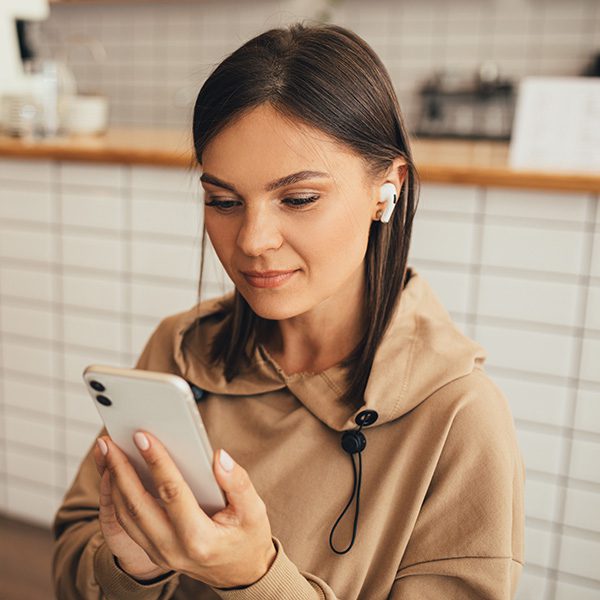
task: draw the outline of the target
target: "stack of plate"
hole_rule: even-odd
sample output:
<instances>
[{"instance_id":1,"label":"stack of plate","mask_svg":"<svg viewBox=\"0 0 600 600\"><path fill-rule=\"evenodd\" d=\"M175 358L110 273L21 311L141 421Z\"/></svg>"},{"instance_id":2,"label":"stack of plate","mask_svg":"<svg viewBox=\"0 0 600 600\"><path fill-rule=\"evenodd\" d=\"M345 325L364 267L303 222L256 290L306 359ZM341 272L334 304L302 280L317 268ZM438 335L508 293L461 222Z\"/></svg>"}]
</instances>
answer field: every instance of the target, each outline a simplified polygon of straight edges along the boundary
<instances>
[{"instance_id":1,"label":"stack of plate","mask_svg":"<svg viewBox=\"0 0 600 600\"><path fill-rule=\"evenodd\" d=\"M2 132L11 136L22 137L27 137L32 135L36 127L36 121L39 110L39 107L31 94L5 94L0 99L0 128Z\"/></svg>"}]
</instances>

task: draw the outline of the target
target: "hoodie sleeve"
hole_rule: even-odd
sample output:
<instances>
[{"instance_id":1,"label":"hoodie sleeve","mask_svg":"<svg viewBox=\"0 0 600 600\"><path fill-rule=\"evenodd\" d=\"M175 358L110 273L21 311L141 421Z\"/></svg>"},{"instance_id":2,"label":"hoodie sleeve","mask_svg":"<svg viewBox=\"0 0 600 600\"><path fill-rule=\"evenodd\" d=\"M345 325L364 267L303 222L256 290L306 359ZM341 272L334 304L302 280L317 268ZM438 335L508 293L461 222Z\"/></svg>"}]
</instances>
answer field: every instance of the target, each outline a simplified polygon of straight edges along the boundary
<instances>
[{"instance_id":1,"label":"hoodie sleeve","mask_svg":"<svg viewBox=\"0 0 600 600\"><path fill-rule=\"evenodd\" d=\"M131 577L116 564L113 556L103 538L98 520L99 510L99 490L100 478L95 465L92 444L84 459L54 518L52 529L55 540L53 552L52 575L56 597L62 600L166 600L173 595L178 585L178 574L174 573L148 584L144 584ZM138 360L136 368L149 368L148 363L153 355L152 368L159 370L170 370L165 349L165 330L159 326L150 338ZM103 427L97 436L108 434Z\"/></svg>"},{"instance_id":2,"label":"hoodie sleeve","mask_svg":"<svg viewBox=\"0 0 600 600\"><path fill-rule=\"evenodd\" d=\"M263 577L253 584L245 587L224 589L211 587L222 600L339 600L328 584L315 575L299 571L297 567L287 556L280 541L276 537L272 537L277 551L275 559L269 569Z\"/></svg>"},{"instance_id":3,"label":"hoodie sleeve","mask_svg":"<svg viewBox=\"0 0 600 600\"><path fill-rule=\"evenodd\" d=\"M489 600L511 600L515 595L523 564L524 494L525 467L517 443L511 414L504 396L490 379L485 383L464 398L454 416L434 474L396 577L389 600L416 600L421 598L467 600L480 597ZM479 372L478 377L487 377Z\"/></svg>"}]
</instances>

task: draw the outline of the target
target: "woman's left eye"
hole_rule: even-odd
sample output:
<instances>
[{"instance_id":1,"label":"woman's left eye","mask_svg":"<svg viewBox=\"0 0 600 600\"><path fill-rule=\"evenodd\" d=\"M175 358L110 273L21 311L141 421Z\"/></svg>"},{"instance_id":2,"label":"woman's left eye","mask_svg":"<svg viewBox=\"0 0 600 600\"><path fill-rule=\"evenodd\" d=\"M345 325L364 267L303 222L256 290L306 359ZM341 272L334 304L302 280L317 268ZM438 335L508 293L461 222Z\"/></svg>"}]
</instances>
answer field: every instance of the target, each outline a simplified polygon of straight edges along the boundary
<instances>
[{"instance_id":1,"label":"woman's left eye","mask_svg":"<svg viewBox=\"0 0 600 600\"><path fill-rule=\"evenodd\" d=\"M222 212L229 212L235 208L235 200L222 200L218 198L208 197L209 202L205 202L206 206L211 206ZM316 194L312 196L306 196L303 198L285 198L281 201L294 208L298 208L299 209L315 202L319 199L319 195Z\"/></svg>"},{"instance_id":2,"label":"woman's left eye","mask_svg":"<svg viewBox=\"0 0 600 600\"><path fill-rule=\"evenodd\" d=\"M286 198L282 201L290 206L295 207L301 207L310 204L314 203L319 197L319 195L315 195L307 197Z\"/></svg>"}]
</instances>

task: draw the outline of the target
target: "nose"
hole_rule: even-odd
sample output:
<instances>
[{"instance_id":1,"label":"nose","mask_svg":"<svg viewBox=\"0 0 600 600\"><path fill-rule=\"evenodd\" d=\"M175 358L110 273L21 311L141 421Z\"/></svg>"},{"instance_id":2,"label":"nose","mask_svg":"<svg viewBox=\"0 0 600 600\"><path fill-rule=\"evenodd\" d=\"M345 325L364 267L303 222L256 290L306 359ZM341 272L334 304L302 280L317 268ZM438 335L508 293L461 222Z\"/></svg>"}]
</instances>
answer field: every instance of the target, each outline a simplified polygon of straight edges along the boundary
<instances>
[{"instance_id":1,"label":"nose","mask_svg":"<svg viewBox=\"0 0 600 600\"><path fill-rule=\"evenodd\" d=\"M249 208L245 211L241 227L238 234L237 243L240 249L248 256L257 257L263 254L268 250L277 249L281 246L283 239L280 229L278 219L269 211L268 207L257 207L253 208Z\"/></svg>"}]
</instances>

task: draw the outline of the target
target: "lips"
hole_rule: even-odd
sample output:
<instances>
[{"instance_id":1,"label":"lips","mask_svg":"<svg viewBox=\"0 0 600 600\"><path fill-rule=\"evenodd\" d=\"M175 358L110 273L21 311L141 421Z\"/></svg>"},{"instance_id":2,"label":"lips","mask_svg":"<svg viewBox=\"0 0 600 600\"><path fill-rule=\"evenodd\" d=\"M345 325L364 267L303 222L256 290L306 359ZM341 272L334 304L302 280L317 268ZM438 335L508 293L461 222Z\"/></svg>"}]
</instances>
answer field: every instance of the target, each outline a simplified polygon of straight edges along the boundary
<instances>
[{"instance_id":1,"label":"lips","mask_svg":"<svg viewBox=\"0 0 600 600\"><path fill-rule=\"evenodd\" d=\"M277 276L293 272L296 270L294 269L290 269L288 270L280 270L258 271L242 271L243 274L254 277L270 277Z\"/></svg>"},{"instance_id":2,"label":"lips","mask_svg":"<svg viewBox=\"0 0 600 600\"><path fill-rule=\"evenodd\" d=\"M254 271L243 271L242 274L248 283L253 286L260 288L278 287L291 279L298 270L284 270Z\"/></svg>"}]
</instances>

